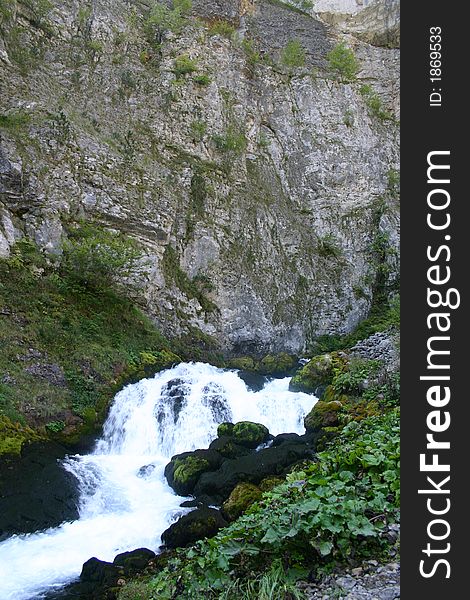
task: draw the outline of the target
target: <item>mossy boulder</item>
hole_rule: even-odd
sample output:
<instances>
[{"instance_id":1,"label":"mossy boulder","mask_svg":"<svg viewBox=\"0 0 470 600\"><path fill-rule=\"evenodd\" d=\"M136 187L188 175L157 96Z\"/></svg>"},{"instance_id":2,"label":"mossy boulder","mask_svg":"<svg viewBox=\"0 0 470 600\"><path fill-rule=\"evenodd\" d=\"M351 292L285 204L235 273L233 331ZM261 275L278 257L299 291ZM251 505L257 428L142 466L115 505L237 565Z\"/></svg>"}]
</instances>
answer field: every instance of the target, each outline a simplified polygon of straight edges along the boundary
<instances>
[{"instance_id":1,"label":"mossy boulder","mask_svg":"<svg viewBox=\"0 0 470 600\"><path fill-rule=\"evenodd\" d=\"M177 494L185 496L191 494L199 478L203 473L217 469L220 465L223 459L219 453L212 450L195 450L197 451L184 453L174 456L165 468L165 476L170 486L174 489Z\"/></svg>"},{"instance_id":2,"label":"mossy boulder","mask_svg":"<svg viewBox=\"0 0 470 600\"><path fill-rule=\"evenodd\" d=\"M259 363L257 369L259 373L267 375L286 375L294 369L297 363L297 361L295 357L286 353L280 353L276 355L268 355L262 358Z\"/></svg>"},{"instance_id":3,"label":"mossy boulder","mask_svg":"<svg viewBox=\"0 0 470 600\"><path fill-rule=\"evenodd\" d=\"M271 476L283 476L287 472L287 468L303 459L311 459L314 455L314 443L286 443L274 448L268 448L234 459L225 460L217 471L202 473L194 489L194 495L198 497L206 496L212 498L212 504L218 504L228 499L233 489L241 482L251 483L257 485L264 479Z\"/></svg>"},{"instance_id":4,"label":"mossy boulder","mask_svg":"<svg viewBox=\"0 0 470 600\"><path fill-rule=\"evenodd\" d=\"M225 458L234 458L248 454L251 450L244 446L237 444L232 436L220 436L210 444L209 449L214 450L218 452Z\"/></svg>"},{"instance_id":5,"label":"mossy boulder","mask_svg":"<svg viewBox=\"0 0 470 600\"><path fill-rule=\"evenodd\" d=\"M343 409L343 405L339 400L335 400L328 402L322 401L318 401L304 420L304 424L307 432L317 432L327 427L336 427L339 423L339 412Z\"/></svg>"},{"instance_id":6,"label":"mossy boulder","mask_svg":"<svg viewBox=\"0 0 470 600\"><path fill-rule=\"evenodd\" d=\"M289 389L292 391L299 391L307 393L315 393L319 386L330 385L336 373L345 369L348 362L348 356L343 352L331 352L314 357L295 374L290 382Z\"/></svg>"},{"instance_id":7,"label":"mossy boulder","mask_svg":"<svg viewBox=\"0 0 470 600\"><path fill-rule=\"evenodd\" d=\"M217 429L217 436L220 437L227 436L231 436L233 432L234 424L229 422L224 422L219 425Z\"/></svg>"},{"instance_id":8,"label":"mossy boulder","mask_svg":"<svg viewBox=\"0 0 470 600\"><path fill-rule=\"evenodd\" d=\"M229 497L224 503L222 507L222 511L225 518L229 521L234 521L240 516L253 504L261 498L262 493L259 487L250 483L239 483L231 493Z\"/></svg>"},{"instance_id":9,"label":"mossy boulder","mask_svg":"<svg viewBox=\"0 0 470 600\"><path fill-rule=\"evenodd\" d=\"M167 548L173 548L184 547L197 541L206 538L212 537L223 527L229 525L219 510L203 507L195 510L183 516L175 523L162 533L162 541Z\"/></svg>"},{"instance_id":10,"label":"mossy boulder","mask_svg":"<svg viewBox=\"0 0 470 600\"><path fill-rule=\"evenodd\" d=\"M247 421L242 421L235 424L232 431L232 436L235 442L240 445L249 448L255 448L270 438L269 430L264 425Z\"/></svg>"},{"instance_id":11,"label":"mossy boulder","mask_svg":"<svg viewBox=\"0 0 470 600\"><path fill-rule=\"evenodd\" d=\"M244 371L256 371L256 364L253 358L246 356L241 356L243 357L238 357L230 359L228 363L229 368L236 369Z\"/></svg>"},{"instance_id":12,"label":"mossy boulder","mask_svg":"<svg viewBox=\"0 0 470 600\"><path fill-rule=\"evenodd\" d=\"M259 484L259 489L263 492L269 491L271 490L278 485L279 485L285 481L285 480L278 477L266 477L266 478L262 480Z\"/></svg>"},{"instance_id":13,"label":"mossy boulder","mask_svg":"<svg viewBox=\"0 0 470 600\"><path fill-rule=\"evenodd\" d=\"M258 373L261 375L286 375L289 373L296 367L297 361L296 357L293 356L286 353L273 354L266 355L262 358L257 360L247 356L232 358L228 363L228 367L249 372Z\"/></svg>"},{"instance_id":14,"label":"mossy boulder","mask_svg":"<svg viewBox=\"0 0 470 600\"><path fill-rule=\"evenodd\" d=\"M152 550L145 548L139 548L134 550L118 554L113 560L113 564L120 567L123 567L126 574L132 574L141 571L148 566L148 564L156 555Z\"/></svg>"}]
</instances>

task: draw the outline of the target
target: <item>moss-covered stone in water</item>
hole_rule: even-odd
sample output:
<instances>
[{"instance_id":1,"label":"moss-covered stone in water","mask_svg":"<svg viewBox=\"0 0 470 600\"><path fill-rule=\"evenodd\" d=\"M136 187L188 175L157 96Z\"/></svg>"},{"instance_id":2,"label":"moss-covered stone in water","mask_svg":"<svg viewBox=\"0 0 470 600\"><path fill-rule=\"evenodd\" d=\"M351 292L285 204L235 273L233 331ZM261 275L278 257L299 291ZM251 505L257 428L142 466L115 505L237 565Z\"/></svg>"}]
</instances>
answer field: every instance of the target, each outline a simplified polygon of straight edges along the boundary
<instances>
[{"instance_id":1,"label":"moss-covered stone in water","mask_svg":"<svg viewBox=\"0 0 470 600\"><path fill-rule=\"evenodd\" d=\"M219 425L217 429L217 435L218 437L227 436L231 436L233 432L234 426L234 424L229 422L224 422Z\"/></svg>"},{"instance_id":2,"label":"moss-covered stone in water","mask_svg":"<svg viewBox=\"0 0 470 600\"><path fill-rule=\"evenodd\" d=\"M260 444L267 440L269 436L269 430L264 425L247 421L243 421L234 425L232 434L236 442L241 445L251 448L255 448Z\"/></svg>"},{"instance_id":3,"label":"moss-covered stone in water","mask_svg":"<svg viewBox=\"0 0 470 600\"><path fill-rule=\"evenodd\" d=\"M255 502L261 498L262 493L259 487L250 483L239 483L234 489L227 500L223 503L223 513L228 520L232 521L236 519L241 515Z\"/></svg>"},{"instance_id":4,"label":"moss-covered stone in water","mask_svg":"<svg viewBox=\"0 0 470 600\"><path fill-rule=\"evenodd\" d=\"M228 365L230 368L242 370L247 371L255 371L256 367L255 361L250 357L245 356L243 357L239 357L231 359L228 363Z\"/></svg>"},{"instance_id":5,"label":"moss-covered stone in water","mask_svg":"<svg viewBox=\"0 0 470 600\"><path fill-rule=\"evenodd\" d=\"M195 456L190 456L183 459L176 459L175 464L174 477L175 489L185 489L189 490L194 485L201 474L209 469L210 465L208 461L202 458Z\"/></svg>"},{"instance_id":6,"label":"moss-covered stone in water","mask_svg":"<svg viewBox=\"0 0 470 600\"><path fill-rule=\"evenodd\" d=\"M342 352L332 352L313 357L310 361L295 374L290 383L289 389L292 391L300 391L308 393L314 393L319 386L328 385L332 382L334 376L338 369L343 370L347 364L348 360L347 355Z\"/></svg>"},{"instance_id":7,"label":"moss-covered stone in water","mask_svg":"<svg viewBox=\"0 0 470 600\"><path fill-rule=\"evenodd\" d=\"M296 358L286 353L281 353L276 355L268 355L262 358L258 366L257 371L262 374L270 375L279 374L286 374L294 368L296 364Z\"/></svg>"},{"instance_id":8,"label":"moss-covered stone in water","mask_svg":"<svg viewBox=\"0 0 470 600\"><path fill-rule=\"evenodd\" d=\"M329 402L320 401L316 403L308 415L304 418L304 424L307 432L318 431L326 427L336 427L339 423L339 411L343 408L343 404L336 400Z\"/></svg>"}]
</instances>

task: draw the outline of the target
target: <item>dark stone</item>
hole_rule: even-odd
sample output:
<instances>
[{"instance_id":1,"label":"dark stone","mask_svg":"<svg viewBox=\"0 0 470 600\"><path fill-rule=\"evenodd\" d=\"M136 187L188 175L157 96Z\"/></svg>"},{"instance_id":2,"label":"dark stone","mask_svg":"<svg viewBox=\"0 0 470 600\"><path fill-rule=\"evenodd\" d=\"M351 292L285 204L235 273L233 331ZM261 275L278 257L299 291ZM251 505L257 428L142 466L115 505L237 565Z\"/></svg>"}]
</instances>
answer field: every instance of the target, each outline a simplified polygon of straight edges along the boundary
<instances>
[{"instance_id":1,"label":"dark stone","mask_svg":"<svg viewBox=\"0 0 470 600\"><path fill-rule=\"evenodd\" d=\"M241 482L247 482L257 484L266 477L274 475L283 475L289 466L305 458L312 458L314 454L314 443L290 443L286 442L278 447L263 449L256 453L230 460L225 460L219 470L202 474L195 487L194 492L196 496L207 495L213 498L213 504L219 504L228 498L232 490Z\"/></svg>"},{"instance_id":2,"label":"dark stone","mask_svg":"<svg viewBox=\"0 0 470 600\"><path fill-rule=\"evenodd\" d=\"M37 378L43 379L52 385L60 387L67 387L67 382L63 371L59 365L55 364L46 364L36 363L29 366L25 367L25 371L29 374Z\"/></svg>"},{"instance_id":3,"label":"dark stone","mask_svg":"<svg viewBox=\"0 0 470 600\"><path fill-rule=\"evenodd\" d=\"M251 14L247 15L246 20L249 37L256 39L262 53L272 57L278 58L282 49L292 40L299 40L306 52L307 64L318 66L325 66L325 55L331 50L331 46L325 25L312 17L273 0L259 0L256 4L256 10Z\"/></svg>"},{"instance_id":4,"label":"dark stone","mask_svg":"<svg viewBox=\"0 0 470 600\"><path fill-rule=\"evenodd\" d=\"M234 458L248 454L251 451L245 447L241 445L237 444L233 438L229 436L222 436L210 443L209 449L214 450L218 452L225 458Z\"/></svg>"},{"instance_id":5,"label":"dark stone","mask_svg":"<svg viewBox=\"0 0 470 600\"><path fill-rule=\"evenodd\" d=\"M228 524L219 511L211 508L204 507L197 509L182 517L162 533L162 540L166 547L171 548L184 547L197 541L198 540L214 536L220 529Z\"/></svg>"},{"instance_id":6,"label":"dark stone","mask_svg":"<svg viewBox=\"0 0 470 600\"><path fill-rule=\"evenodd\" d=\"M146 548L140 548L132 551L125 552L117 555L113 560L113 564L124 568L126 575L135 573L141 571L146 568L150 560L152 560L156 555L154 552Z\"/></svg>"},{"instance_id":7,"label":"dark stone","mask_svg":"<svg viewBox=\"0 0 470 600\"><path fill-rule=\"evenodd\" d=\"M138 471L137 476L143 478L145 478L151 475L155 468L155 464L149 464L141 467Z\"/></svg>"},{"instance_id":8,"label":"dark stone","mask_svg":"<svg viewBox=\"0 0 470 600\"><path fill-rule=\"evenodd\" d=\"M59 460L65 456L66 449L58 444L48 442L31 444L24 447L20 458L0 461L0 541L16 533L28 533L57 526L63 522L76 520L79 516L78 509L79 494L76 478L61 466Z\"/></svg>"},{"instance_id":9,"label":"dark stone","mask_svg":"<svg viewBox=\"0 0 470 600\"><path fill-rule=\"evenodd\" d=\"M177 494L185 496L192 493L197 482L202 473L215 470L219 468L222 462L223 458L219 453L213 450L197 450L192 452L188 452L173 456L170 462L165 468L164 474L170 486L175 490Z\"/></svg>"}]
</instances>

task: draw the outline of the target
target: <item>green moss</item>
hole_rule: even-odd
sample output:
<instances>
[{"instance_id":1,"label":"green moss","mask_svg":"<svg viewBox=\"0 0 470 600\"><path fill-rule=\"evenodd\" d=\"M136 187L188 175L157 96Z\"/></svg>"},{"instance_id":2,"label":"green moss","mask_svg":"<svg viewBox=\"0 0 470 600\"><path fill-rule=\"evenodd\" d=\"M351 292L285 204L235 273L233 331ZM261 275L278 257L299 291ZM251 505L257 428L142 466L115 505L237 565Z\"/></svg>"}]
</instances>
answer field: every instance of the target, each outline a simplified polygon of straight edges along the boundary
<instances>
[{"instance_id":1,"label":"green moss","mask_svg":"<svg viewBox=\"0 0 470 600\"><path fill-rule=\"evenodd\" d=\"M222 508L224 514L230 522L236 519L242 514L253 504L261 498L262 492L258 486L248 483L239 483L231 493L229 497L224 503Z\"/></svg>"},{"instance_id":2,"label":"green moss","mask_svg":"<svg viewBox=\"0 0 470 600\"><path fill-rule=\"evenodd\" d=\"M296 363L295 357L286 353L280 353L276 355L268 355L262 358L257 367L257 371L263 374L270 375L287 373L295 367Z\"/></svg>"},{"instance_id":3,"label":"green moss","mask_svg":"<svg viewBox=\"0 0 470 600\"><path fill-rule=\"evenodd\" d=\"M224 422L219 425L217 429L217 435L219 438L223 436L230 436L233 434L234 424L229 422Z\"/></svg>"},{"instance_id":4,"label":"green moss","mask_svg":"<svg viewBox=\"0 0 470 600\"><path fill-rule=\"evenodd\" d=\"M259 485L260 490L263 492L269 491L271 490L278 485L284 482L284 480L277 477L268 477L264 479L263 479Z\"/></svg>"},{"instance_id":5,"label":"green moss","mask_svg":"<svg viewBox=\"0 0 470 600\"><path fill-rule=\"evenodd\" d=\"M255 361L250 357L240 357L234 358L229 360L228 364L229 368L237 369L247 371L256 371L256 366Z\"/></svg>"},{"instance_id":6,"label":"green moss","mask_svg":"<svg viewBox=\"0 0 470 600\"><path fill-rule=\"evenodd\" d=\"M339 411L343 408L343 404L336 400L327 402L323 401L318 401L307 416L305 417L304 422L307 432L314 431L318 431L326 427L336 427L339 422Z\"/></svg>"},{"instance_id":7,"label":"green moss","mask_svg":"<svg viewBox=\"0 0 470 600\"><path fill-rule=\"evenodd\" d=\"M22 447L26 442L40 440L41 436L27 426L22 425L19 423L14 423L7 417L0 414L0 456L10 454L16 455L20 454Z\"/></svg>"},{"instance_id":8,"label":"green moss","mask_svg":"<svg viewBox=\"0 0 470 600\"><path fill-rule=\"evenodd\" d=\"M196 482L199 476L210 468L209 462L205 459L195 456L190 456L185 458L175 460L175 468L173 476L175 483L180 486L187 486Z\"/></svg>"},{"instance_id":9,"label":"green moss","mask_svg":"<svg viewBox=\"0 0 470 600\"><path fill-rule=\"evenodd\" d=\"M0 387L0 414L16 420L25 414L30 425L38 429L47 423L64 420L63 414L68 408L81 417L83 425L90 431L104 414L107 404L122 383L129 376L140 377L181 360L172 350L172 346L159 332L152 323L131 301L110 288L99 293L89 291L78 283L64 268L50 261L27 238L14 247L9 260L0 260L0 305L3 310L0 316L0 339L3 350L0 354L0 372L7 374L13 383L3 383ZM57 365L65 375L65 384L61 386L31 375L23 368L31 361ZM31 348L40 358L28 358ZM77 427L81 422L73 420Z\"/></svg>"},{"instance_id":10,"label":"green moss","mask_svg":"<svg viewBox=\"0 0 470 600\"><path fill-rule=\"evenodd\" d=\"M235 424L233 428L232 435L237 443L241 445L254 448L265 441L269 434L269 430L264 425L247 421L242 421Z\"/></svg>"},{"instance_id":11,"label":"green moss","mask_svg":"<svg viewBox=\"0 0 470 600\"><path fill-rule=\"evenodd\" d=\"M314 393L319 386L327 385L331 383L335 374L338 370L342 370L347 362L347 356L343 353L335 352L315 356L295 374L290 383L290 389L293 391L302 391L308 393Z\"/></svg>"}]
</instances>

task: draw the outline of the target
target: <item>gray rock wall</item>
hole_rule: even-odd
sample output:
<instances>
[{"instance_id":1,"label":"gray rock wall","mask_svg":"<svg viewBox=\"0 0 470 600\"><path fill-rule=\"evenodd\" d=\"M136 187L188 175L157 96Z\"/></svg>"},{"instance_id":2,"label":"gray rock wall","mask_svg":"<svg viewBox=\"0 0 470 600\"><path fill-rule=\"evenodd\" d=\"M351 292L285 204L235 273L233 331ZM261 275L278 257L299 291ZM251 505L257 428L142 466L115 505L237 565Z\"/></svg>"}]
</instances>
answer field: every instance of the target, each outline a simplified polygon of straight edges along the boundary
<instances>
[{"instance_id":1,"label":"gray rock wall","mask_svg":"<svg viewBox=\"0 0 470 600\"><path fill-rule=\"evenodd\" d=\"M194 327L216 338L224 349L234 353L299 352L314 335L349 331L368 312L377 269L372 249L378 235L387 238L391 282L398 273L398 207L390 176L398 171L398 49L378 48L273 1L211 3L210 14L195 0L193 12L208 19L225 18L241 29L231 39L208 33L207 23L192 19L177 33L166 32L160 49L150 46L141 15L144 3L96 0L84 14L83 3L62 0L41 22L19 1L11 18L1 21L0 88L0 256L7 256L14 241L27 234L49 253L59 255L67 225L84 218L123 231L140 242L146 257L134 278L147 311L167 335L179 335ZM341 83L328 73L327 53L343 38L353 48L361 64L357 82ZM305 66L291 69L281 63L280 53L290 39L299 39L306 51ZM373 114L360 87L366 83L376 90L390 119ZM176 76L175 59L184 54L194 61L195 72ZM255 60L243 47L240 37L253 41ZM196 77L208 76L202 85Z\"/></svg>"}]
</instances>

